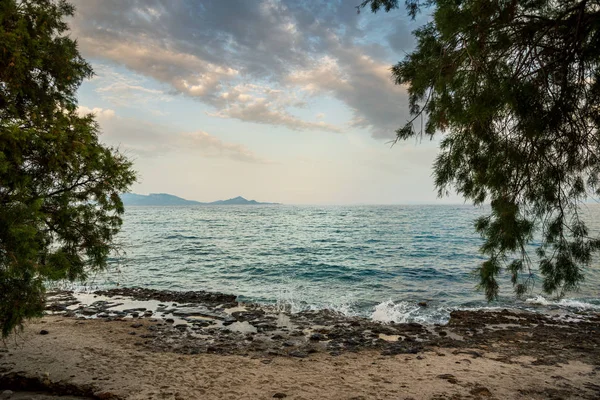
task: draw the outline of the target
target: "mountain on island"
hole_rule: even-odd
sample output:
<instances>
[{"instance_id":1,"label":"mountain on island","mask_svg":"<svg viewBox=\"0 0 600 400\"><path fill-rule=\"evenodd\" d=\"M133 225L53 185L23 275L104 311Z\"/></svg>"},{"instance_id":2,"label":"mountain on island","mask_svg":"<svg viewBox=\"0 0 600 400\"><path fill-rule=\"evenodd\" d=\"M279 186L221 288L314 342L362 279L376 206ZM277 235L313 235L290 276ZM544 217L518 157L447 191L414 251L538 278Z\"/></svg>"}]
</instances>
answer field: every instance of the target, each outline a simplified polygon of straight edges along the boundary
<instances>
[{"instance_id":1,"label":"mountain on island","mask_svg":"<svg viewBox=\"0 0 600 400\"><path fill-rule=\"evenodd\" d=\"M220 200L212 202L199 202L197 201L184 199L180 197L164 193L152 193L148 195L143 195L131 193L121 194L121 198L125 206L172 206L195 205L252 205L279 204L277 203L270 203L258 202L254 200L248 200L240 196L226 200Z\"/></svg>"}]
</instances>

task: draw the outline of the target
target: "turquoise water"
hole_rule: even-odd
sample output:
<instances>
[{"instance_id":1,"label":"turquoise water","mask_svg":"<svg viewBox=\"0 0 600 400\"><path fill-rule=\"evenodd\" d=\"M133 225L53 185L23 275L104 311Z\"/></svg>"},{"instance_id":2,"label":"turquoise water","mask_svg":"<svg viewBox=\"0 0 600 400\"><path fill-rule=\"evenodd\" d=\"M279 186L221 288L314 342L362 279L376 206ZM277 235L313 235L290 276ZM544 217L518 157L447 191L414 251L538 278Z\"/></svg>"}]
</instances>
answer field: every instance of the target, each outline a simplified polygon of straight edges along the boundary
<instances>
[{"instance_id":1,"label":"turquoise water","mask_svg":"<svg viewBox=\"0 0 600 400\"><path fill-rule=\"evenodd\" d=\"M241 300L275 303L293 311L310 308L330 308L349 314L359 314L382 320L439 322L446 319L450 310L457 308L492 307L600 309L600 267L587 272L587 280L580 290L559 302L539 297L539 282L527 301L515 301L508 279L503 279L502 299L489 305L475 289L476 279L471 272L483 259L477 250L482 240L473 232L473 220L486 210L465 206L247 206L127 207L119 240L126 254L112 260L112 272L94 278L93 285L108 287L117 285L179 290L207 290L238 294ZM586 218L595 232L600 231L600 206L592 205L585 210ZM430 307L422 308L415 303L427 301Z\"/></svg>"}]
</instances>

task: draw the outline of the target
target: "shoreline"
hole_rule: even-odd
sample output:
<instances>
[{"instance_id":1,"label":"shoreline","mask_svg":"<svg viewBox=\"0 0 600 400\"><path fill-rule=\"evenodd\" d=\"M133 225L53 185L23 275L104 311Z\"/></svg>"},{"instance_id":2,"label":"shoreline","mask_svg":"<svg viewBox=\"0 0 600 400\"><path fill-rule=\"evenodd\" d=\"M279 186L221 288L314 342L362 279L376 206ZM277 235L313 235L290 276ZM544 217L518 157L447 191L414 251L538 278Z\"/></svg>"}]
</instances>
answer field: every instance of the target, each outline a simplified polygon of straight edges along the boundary
<instances>
[{"instance_id":1,"label":"shoreline","mask_svg":"<svg viewBox=\"0 0 600 400\"><path fill-rule=\"evenodd\" d=\"M10 386L15 389L42 388L61 394L75 394L98 398L136 399L147 398L192 398L189 391L201 383L207 387L201 398L270 398L281 392L290 398L353 398L335 395L347 387L360 398L557 398L599 398L600 388L596 383L600 372L600 313L587 313L579 319L511 311L453 311L447 325L379 323L360 317L349 317L326 310L290 314L271 307L235 302L235 296L208 292L176 292L123 288L89 295L90 304L79 304L72 293L64 292L49 298L48 309L54 314L28 323L24 334L6 342L0 356L0 387ZM226 395L225 388L212 387L211 382L234 381L244 375L246 384L234 394ZM224 367L219 376L198 377L191 365ZM180 362L191 367L188 373L177 368L180 374L197 376L184 382L167 371ZM163 372L173 379L157 388L151 381ZM519 382L507 386L507 376L493 372L505 370ZM281 380L291 383L278 392L268 392ZM336 366L355 377L346 383ZM131 362L138 358L145 360L132 371ZM337 381L328 389L321 384L332 379ZM367 392L356 386L361 382L371 389ZM472 379L482 371L488 371L490 375ZM380 377L377 386L372 381L374 374ZM298 379L306 385L290 385ZM301 370L308 374L294 378ZM319 396L310 388L320 388ZM428 378L420 380L417 373Z\"/></svg>"}]
</instances>

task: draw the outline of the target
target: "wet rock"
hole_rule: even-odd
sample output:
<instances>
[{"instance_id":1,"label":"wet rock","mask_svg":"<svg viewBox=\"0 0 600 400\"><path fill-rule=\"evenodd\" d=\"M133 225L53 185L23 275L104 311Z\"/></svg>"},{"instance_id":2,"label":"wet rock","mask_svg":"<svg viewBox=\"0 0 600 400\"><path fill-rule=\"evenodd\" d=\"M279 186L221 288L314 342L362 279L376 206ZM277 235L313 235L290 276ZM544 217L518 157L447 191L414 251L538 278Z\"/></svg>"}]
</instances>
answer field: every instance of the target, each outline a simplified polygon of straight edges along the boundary
<instances>
[{"instance_id":1,"label":"wet rock","mask_svg":"<svg viewBox=\"0 0 600 400\"><path fill-rule=\"evenodd\" d=\"M265 315L265 311L264 310L256 309L258 310L244 311L238 311L231 313L232 317L241 322L246 321L253 321L259 319Z\"/></svg>"},{"instance_id":2,"label":"wet rock","mask_svg":"<svg viewBox=\"0 0 600 400\"><path fill-rule=\"evenodd\" d=\"M48 335L49 333L49 331L44 329L43 329L38 333L41 335Z\"/></svg>"},{"instance_id":3,"label":"wet rock","mask_svg":"<svg viewBox=\"0 0 600 400\"><path fill-rule=\"evenodd\" d=\"M125 313L135 313L142 312L146 311L146 308L142 307L138 308L136 308L128 309L124 310Z\"/></svg>"},{"instance_id":4,"label":"wet rock","mask_svg":"<svg viewBox=\"0 0 600 400\"><path fill-rule=\"evenodd\" d=\"M270 322L262 322L254 325L256 328L258 332L263 332L276 330L277 328L278 327L274 324Z\"/></svg>"},{"instance_id":5,"label":"wet rock","mask_svg":"<svg viewBox=\"0 0 600 400\"><path fill-rule=\"evenodd\" d=\"M185 317L194 316L198 316L216 319L228 321L231 320L229 315L224 313L220 313L214 312L208 308L203 306L188 306L186 307L181 307L177 309L173 310L172 314L176 316L181 316ZM231 321L235 322L235 318Z\"/></svg>"},{"instance_id":6,"label":"wet rock","mask_svg":"<svg viewBox=\"0 0 600 400\"><path fill-rule=\"evenodd\" d=\"M175 302L175 307L177 303L195 303L210 304L214 305L235 303L236 296L227 294L201 291L189 291L185 292L171 291L165 291L143 288L119 288L108 290L95 292L95 294L107 296L111 297L116 296L126 296L131 297L136 300L157 300L163 302Z\"/></svg>"}]
</instances>

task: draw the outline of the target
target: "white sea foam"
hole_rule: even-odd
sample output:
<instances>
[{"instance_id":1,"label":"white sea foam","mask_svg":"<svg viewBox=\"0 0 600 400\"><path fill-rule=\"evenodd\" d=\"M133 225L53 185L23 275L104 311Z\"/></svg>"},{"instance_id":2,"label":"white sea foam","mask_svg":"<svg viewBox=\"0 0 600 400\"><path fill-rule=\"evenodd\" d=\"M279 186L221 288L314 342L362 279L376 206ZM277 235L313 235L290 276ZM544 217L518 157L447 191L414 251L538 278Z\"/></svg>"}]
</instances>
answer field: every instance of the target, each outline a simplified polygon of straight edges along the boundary
<instances>
[{"instance_id":1,"label":"white sea foam","mask_svg":"<svg viewBox=\"0 0 600 400\"><path fill-rule=\"evenodd\" d=\"M406 302L402 302L394 303L391 299L376 306L371 316L371 320L388 323L390 322L403 323L408 322L418 311L419 306L410 304Z\"/></svg>"},{"instance_id":2,"label":"white sea foam","mask_svg":"<svg viewBox=\"0 0 600 400\"><path fill-rule=\"evenodd\" d=\"M406 323L415 322L425 324L444 323L448 322L450 309L440 307L422 307L416 304L403 301L395 302L389 300L377 305L371 315L371 320L387 323L393 322L398 323Z\"/></svg>"},{"instance_id":3,"label":"white sea foam","mask_svg":"<svg viewBox=\"0 0 600 400\"><path fill-rule=\"evenodd\" d=\"M594 304L579 300L571 299L551 300L547 299L541 295L539 295L533 298L529 298L525 300L526 303L531 304L547 306L556 306L564 308L575 309L584 311L585 310L600 310L600 305Z\"/></svg>"}]
</instances>

